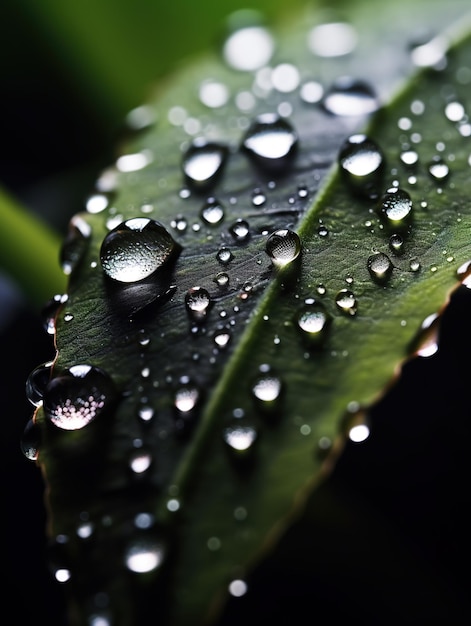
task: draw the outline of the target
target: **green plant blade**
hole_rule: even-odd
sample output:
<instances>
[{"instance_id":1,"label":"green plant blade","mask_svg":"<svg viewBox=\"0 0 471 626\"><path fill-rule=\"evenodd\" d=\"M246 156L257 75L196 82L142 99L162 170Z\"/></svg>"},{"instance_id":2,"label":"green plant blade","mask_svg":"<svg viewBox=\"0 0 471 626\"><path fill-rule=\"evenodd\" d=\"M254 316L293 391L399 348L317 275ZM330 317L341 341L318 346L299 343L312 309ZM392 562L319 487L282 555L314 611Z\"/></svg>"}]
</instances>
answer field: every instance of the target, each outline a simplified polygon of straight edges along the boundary
<instances>
[{"instance_id":1,"label":"green plant blade","mask_svg":"<svg viewBox=\"0 0 471 626\"><path fill-rule=\"evenodd\" d=\"M378 398L405 358L424 345L416 336L426 316L437 313L458 281L457 270L470 256L468 212L469 158L467 127L470 45L468 36L458 42L446 37L451 46L445 66L421 71L392 103L376 113L367 130L386 156L381 191L394 187L408 191L412 205L412 222L399 231L404 241L399 250L392 245L390 226L377 211L378 199L363 198L349 188L334 163L344 138L365 128L366 115L334 116L281 89L265 94L259 82L250 116L232 103L207 110L198 99L199 87L207 78L248 99L247 75L227 69L210 59L185 73L145 112L158 119L154 130L137 137L114 166L97 180L97 193L107 208L75 217L76 237L65 255L71 263L68 297L56 317L57 360L35 420L42 436L38 460L47 482L58 571L68 571L72 621L83 622L102 610L123 624L139 623L156 603L169 624L200 623L231 581L240 579L273 546L298 506L332 463L345 435L353 436L353 426L367 427L367 407ZM135 284L117 284L104 275L100 253L105 236L119 223L138 216L140 228L150 217L162 223L177 244L163 271ZM287 111L299 136L299 148L283 162L283 172L256 166L239 146L257 112ZM181 157L198 134L227 146L227 161L222 175L203 188L184 179ZM53 378L82 363L108 372L118 393L113 392L107 381L99 401L100 381L90 392L80 389L81 408L76 397L62 398L54 415ZM320 303L331 319L325 342L305 345L296 314L308 298ZM281 40L275 63L291 59L301 68L312 66L312 54L304 46L311 23L305 16ZM297 230L303 248L299 257L284 268L276 268L266 250L271 232L281 229ZM403 66L410 35L391 14L378 19L376 37L396 23L395 48L401 40L404 57L394 58L383 96L414 68ZM359 65L349 64L350 73L366 72L372 80L386 71L374 61L367 39L359 48ZM192 316L185 304L189 290L204 287L211 298L206 313ZM62 431L48 418L89 417L100 410L104 410L86 427ZM387 256L392 265L384 280L372 279L368 259L379 252ZM355 313L340 309L335 296L344 288L352 291L358 304ZM275 390L272 401L254 397L253 382L270 374L263 390ZM451 172L443 179L428 170L440 155ZM323 80L333 80L338 74L338 64L324 64ZM222 205L218 219L204 216L207 199L212 207ZM401 154L412 149L419 155L417 165L406 164ZM355 24L361 34L364 4L358 3ZM217 255L225 247L233 258L225 265ZM106 611L96 605L96 597L107 597Z\"/></svg>"}]
</instances>

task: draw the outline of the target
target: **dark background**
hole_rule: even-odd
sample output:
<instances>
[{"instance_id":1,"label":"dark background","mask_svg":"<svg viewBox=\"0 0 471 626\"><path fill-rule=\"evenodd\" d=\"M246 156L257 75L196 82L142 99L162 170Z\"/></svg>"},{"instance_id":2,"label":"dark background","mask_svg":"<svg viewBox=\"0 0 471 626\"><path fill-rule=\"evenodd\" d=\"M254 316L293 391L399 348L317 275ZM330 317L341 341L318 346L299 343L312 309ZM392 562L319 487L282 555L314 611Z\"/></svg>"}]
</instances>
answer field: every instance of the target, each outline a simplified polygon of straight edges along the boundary
<instances>
[{"instance_id":1,"label":"dark background","mask_svg":"<svg viewBox=\"0 0 471 626\"><path fill-rule=\"evenodd\" d=\"M408 623L471 624L470 590L470 420L471 290L461 287L444 313L440 329L440 348L436 356L409 361L399 382L371 412L371 437L361 445L349 444L332 476L318 498L321 504L341 502L345 523L333 525L312 511L284 538L274 556L252 575L249 595L230 603L222 623L255 623L275 617L291 624L294 607L302 607L317 619L360 618L367 624ZM0 117L0 183L31 209L64 234L70 216L80 209L99 169L107 164L120 131L118 121L97 119L95 108L80 97L46 40L39 38L33 23L5 7L1 16L0 81L2 113ZM23 456L20 447L22 432L33 411L23 389L30 370L54 356L52 338L44 331L42 312L30 304L21 290L0 268L0 331L2 350L0 390L4 428L2 440L3 531L3 572L7 581L3 609L12 608L17 626L42 622L60 626L66 623L61 589L48 571L43 479L37 467ZM378 527L368 526L365 519L384 523L422 566L424 575L419 581L416 568L407 568L401 560L390 562L389 548L377 539ZM291 556L300 549L307 555L303 564L295 563Z\"/></svg>"}]
</instances>

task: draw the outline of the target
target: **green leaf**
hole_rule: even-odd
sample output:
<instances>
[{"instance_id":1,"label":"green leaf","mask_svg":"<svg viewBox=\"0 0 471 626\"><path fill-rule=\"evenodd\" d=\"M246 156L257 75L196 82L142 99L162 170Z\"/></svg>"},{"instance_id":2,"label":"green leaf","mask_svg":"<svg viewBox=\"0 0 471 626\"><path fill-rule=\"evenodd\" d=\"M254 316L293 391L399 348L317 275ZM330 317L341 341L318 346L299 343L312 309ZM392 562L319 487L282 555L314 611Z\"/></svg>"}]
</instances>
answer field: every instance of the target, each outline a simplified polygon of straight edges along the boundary
<instances>
[{"instance_id":1,"label":"green leaf","mask_svg":"<svg viewBox=\"0 0 471 626\"><path fill-rule=\"evenodd\" d=\"M397 3L371 18L370 3L357 2L343 12L359 37L355 51L344 58L317 58L306 45L308 33L323 18L309 10L277 35L277 50L270 64L278 70L299 68L301 82L320 79L325 91L340 74L367 78L385 103L408 76L413 76L403 89L367 123L367 115L339 116L300 98L300 89L266 88L266 76L236 71L210 56L184 71L140 113L156 123L123 146L119 160L98 178L96 194L106 201L106 209L74 217L75 239L62 250L70 265L69 295L56 317L57 358L34 422L41 435L38 460L46 479L57 568L70 569L69 593L72 619L81 624L100 611L93 598L107 596L107 612L121 624L138 624L152 608L171 624L201 623L208 612L216 619L230 581L242 579L274 547L281 532L297 517L307 496L331 468L354 426L368 427L368 411L406 359L424 346L423 320L439 312L453 288L464 278L456 272L470 257L468 110L471 54L469 35L442 30L450 52L419 72L411 61L410 50L424 3ZM152 218L162 224L175 243L162 269L139 282L119 283L104 274L109 260L101 246L110 229L138 216L137 232ZM365 129L384 154L385 165L375 198L353 191L335 162L345 139ZM241 147L256 115L282 111L298 135L299 148L274 167ZM228 149L222 173L204 185L185 180L181 162L193 139L200 137ZM306 344L295 317L308 298L320 304L331 322L324 341ZM379 208L383 193L393 186L408 193L412 203L412 222L392 228ZM270 234L280 229L298 233L303 248L299 257L280 269L266 251ZM433 32L463 14L465 5L460 1L444 7L434 2L428 24ZM204 106L199 88L208 79L229 89L229 102L217 107ZM211 297L207 312L192 317L185 303L189 291L203 287ZM388 256L393 268L384 280L372 279L368 260L378 252ZM140 573L125 563L131 549L152 553L155 567ZM281 393L271 401L254 397L253 386L261 376L268 393L279 381ZM166 255L172 245L169 236L153 223L144 247L152 247L153 231ZM354 312L339 308L335 296L344 289L352 290L358 306ZM57 428L50 419L92 418L84 428ZM206 202L223 207L222 221L208 222L201 214ZM431 175L428 167L439 156L451 172L444 180ZM246 451L228 446L228 427L241 443L257 435ZM418 163L408 166L400 156L406 149L417 152ZM249 235L236 238L236 220L247 220ZM222 246L231 250L232 259L225 265L217 257ZM88 364L100 371L80 369L73 380L67 369ZM400 250L391 245L390 235L399 233L404 240ZM433 344L434 324L425 338Z\"/></svg>"}]
</instances>

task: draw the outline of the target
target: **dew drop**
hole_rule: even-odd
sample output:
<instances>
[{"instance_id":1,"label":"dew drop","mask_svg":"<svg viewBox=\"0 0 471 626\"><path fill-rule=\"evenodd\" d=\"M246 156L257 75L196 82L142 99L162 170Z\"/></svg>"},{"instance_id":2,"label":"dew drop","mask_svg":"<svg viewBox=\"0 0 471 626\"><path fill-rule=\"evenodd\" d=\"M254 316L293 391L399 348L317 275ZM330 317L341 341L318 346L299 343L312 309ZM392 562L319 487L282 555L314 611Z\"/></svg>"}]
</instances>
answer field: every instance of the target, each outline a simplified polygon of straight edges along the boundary
<instances>
[{"instance_id":1,"label":"dew drop","mask_svg":"<svg viewBox=\"0 0 471 626\"><path fill-rule=\"evenodd\" d=\"M161 223L148 218L132 218L121 223L106 235L101 245L100 258L103 269L107 276L118 282L131 283L142 280L150 276L163 267L181 251L180 247Z\"/></svg>"},{"instance_id":2,"label":"dew drop","mask_svg":"<svg viewBox=\"0 0 471 626\"><path fill-rule=\"evenodd\" d=\"M183 156L182 163L182 167L186 182L193 190L199 191L203 191L214 185L221 174L226 162L229 152L228 147L224 144L212 141L207 141L203 138L195 138Z\"/></svg>"},{"instance_id":3,"label":"dew drop","mask_svg":"<svg viewBox=\"0 0 471 626\"><path fill-rule=\"evenodd\" d=\"M48 361L34 368L26 380L26 397L33 405L37 407L42 405L44 392L47 385L50 379L53 361Z\"/></svg>"},{"instance_id":4,"label":"dew drop","mask_svg":"<svg viewBox=\"0 0 471 626\"><path fill-rule=\"evenodd\" d=\"M247 9L236 12L230 16L228 22L229 34L224 43L222 53L226 64L231 68L240 71L251 72L263 67L270 61L275 49L275 42L270 32L262 23L261 15L256 11Z\"/></svg>"},{"instance_id":5,"label":"dew drop","mask_svg":"<svg viewBox=\"0 0 471 626\"><path fill-rule=\"evenodd\" d=\"M145 405L141 407L140 407L138 411L138 416L141 421L147 423L154 419L155 412L154 410L151 406Z\"/></svg>"},{"instance_id":6,"label":"dew drop","mask_svg":"<svg viewBox=\"0 0 471 626\"><path fill-rule=\"evenodd\" d=\"M44 328L48 334L54 335L56 328L56 322L57 316L63 305L68 299L68 294L57 294L50 299L42 309L41 313L43 320L43 324Z\"/></svg>"},{"instance_id":7,"label":"dew drop","mask_svg":"<svg viewBox=\"0 0 471 626\"><path fill-rule=\"evenodd\" d=\"M230 275L225 272L219 272L214 279L216 283L219 287L227 287L229 284L229 280L230 280L229 276Z\"/></svg>"},{"instance_id":8,"label":"dew drop","mask_svg":"<svg viewBox=\"0 0 471 626\"><path fill-rule=\"evenodd\" d=\"M449 167L445 161L439 157L435 157L432 162L428 164L428 171L433 180L440 181L444 181L448 177L450 172Z\"/></svg>"},{"instance_id":9,"label":"dew drop","mask_svg":"<svg viewBox=\"0 0 471 626\"><path fill-rule=\"evenodd\" d=\"M230 249L226 247L221 247L218 251L216 256L218 261L223 265L227 265L232 259L233 257L232 253Z\"/></svg>"},{"instance_id":10,"label":"dew drop","mask_svg":"<svg viewBox=\"0 0 471 626\"><path fill-rule=\"evenodd\" d=\"M393 269L393 265L389 257L380 251L369 256L367 263L368 270L372 278L377 282L381 284L385 283L391 276Z\"/></svg>"},{"instance_id":11,"label":"dew drop","mask_svg":"<svg viewBox=\"0 0 471 626\"><path fill-rule=\"evenodd\" d=\"M229 343L231 339L231 334L229 330L225 329L218 329L214 334L213 338L215 343L218 348L222 349L226 347Z\"/></svg>"},{"instance_id":12,"label":"dew drop","mask_svg":"<svg viewBox=\"0 0 471 626\"><path fill-rule=\"evenodd\" d=\"M283 267L291 263L298 258L301 253L302 247L300 239L297 233L289 229L279 229L272 233L268 238L266 244L266 252L271 259L273 264L278 267Z\"/></svg>"},{"instance_id":13,"label":"dew drop","mask_svg":"<svg viewBox=\"0 0 471 626\"><path fill-rule=\"evenodd\" d=\"M324 306L313 298L309 298L305 302L296 312L294 317L294 321L303 339L309 347L319 347L324 344L326 339L331 322L331 318Z\"/></svg>"},{"instance_id":14,"label":"dew drop","mask_svg":"<svg viewBox=\"0 0 471 626\"><path fill-rule=\"evenodd\" d=\"M229 232L237 243L243 243L249 239L250 235L250 229L249 224L246 220L238 218L229 228Z\"/></svg>"},{"instance_id":15,"label":"dew drop","mask_svg":"<svg viewBox=\"0 0 471 626\"><path fill-rule=\"evenodd\" d=\"M266 196L262 190L258 188L252 192L252 204L257 207L259 207L265 204L266 200Z\"/></svg>"},{"instance_id":16,"label":"dew drop","mask_svg":"<svg viewBox=\"0 0 471 626\"><path fill-rule=\"evenodd\" d=\"M411 58L413 63L418 67L431 67L437 70L443 69L446 65L446 56L447 42L445 38L441 36L438 36L425 43L413 46L411 50Z\"/></svg>"},{"instance_id":17,"label":"dew drop","mask_svg":"<svg viewBox=\"0 0 471 626\"><path fill-rule=\"evenodd\" d=\"M354 50L357 44L358 36L356 30L349 24L345 22L332 22L318 25L311 29L308 35L308 46L311 52L321 57L337 57L349 54Z\"/></svg>"},{"instance_id":18,"label":"dew drop","mask_svg":"<svg viewBox=\"0 0 471 626\"><path fill-rule=\"evenodd\" d=\"M29 420L26 425L20 442L21 451L28 460L35 461L38 459L41 440L41 432L37 423L32 420Z\"/></svg>"},{"instance_id":19,"label":"dew drop","mask_svg":"<svg viewBox=\"0 0 471 626\"><path fill-rule=\"evenodd\" d=\"M335 297L335 301L338 308L342 312L352 316L356 315L357 309L357 302L356 298L354 294L351 290L344 288L339 291Z\"/></svg>"},{"instance_id":20,"label":"dew drop","mask_svg":"<svg viewBox=\"0 0 471 626\"><path fill-rule=\"evenodd\" d=\"M415 273L421 270L421 264L419 260L415 258L414 258L410 260L409 265L410 270Z\"/></svg>"},{"instance_id":21,"label":"dew drop","mask_svg":"<svg viewBox=\"0 0 471 626\"><path fill-rule=\"evenodd\" d=\"M179 415L188 415L196 408L201 396L201 392L198 386L191 380L184 376L176 390L174 396L174 405Z\"/></svg>"},{"instance_id":22,"label":"dew drop","mask_svg":"<svg viewBox=\"0 0 471 626\"><path fill-rule=\"evenodd\" d=\"M185 304L187 312L191 320L192 321L199 324L205 321L211 307L212 301L209 292L203 287L197 286L189 289L185 296Z\"/></svg>"},{"instance_id":23,"label":"dew drop","mask_svg":"<svg viewBox=\"0 0 471 626\"><path fill-rule=\"evenodd\" d=\"M279 408L279 402L283 389L282 379L275 373L271 371L271 368L261 366L260 373L253 382L251 388L252 395L256 405L263 413L272 413Z\"/></svg>"},{"instance_id":24,"label":"dew drop","mask_svg":"<svg viewBox=\"0 0 471 626\"><path fill-rule=\"evenodd\" d=\"M235 422L227 426L223 430L223 439L229 450L238 453L246 453L252 449L258 437L258 430L252 424L245 423L244 418L238 418Z\"/></svg>"},{"instance_id":25,"label":"dew drop","mask_svg":"<svg viewBox=\"0 0 471 626\"><path fill-rule=\"evenodd\" d=\"M223 106L229 101L229 89L225 84L218 81L210 80L206 80L199 86L199 97L202 103L209 108L215 109Z\"/></svg>"},{"instance_id":26,"label":"dew drop","mask_svg":"<svg viewBox=\"0 0 471 626\"><path fill-rule=\"evenodd\" d=\"M378 110L380 103L372 87L367 83L361 80L352 78L348 76L344 76L336 79L329 89L325 93L322 102L323 106L328 113L339 116L360 116L370 114Z\"/></svg>"},{"instance_id":27,"label":"dew drop","mask_svg":"<svg viewBox=\"0 0 471 626\"><path fill-rule=\"evenodd\" d=\"M112 380L102 369L86 364L82 364L71 367L52 379L45 388L43 399L44 413L51 423L64 430L76 430L84 427L112 406L117 399L117 391Z\"/></svg>"},{"instance_id":28,"label":"dew drop","mask_svg":"<svg viewBox=\"0 0 471 626\"><path fill-rule=\"evenodd\" d=\"M180 214L173 219L172 220L170 224L176 231L181 232L185 232L188 226L188 223L186 217Z\"/></svg>"},{"instance_id":29,"label":"dew drop","mask_svg":"<svg viewBox=\"0 0 471 626\"><path fill-rule=\"evenodd\" d=\"M140 537L135 537L128 545L125 551L124 559L126 567L131 571L138 574L145 574L159 569L165 561L166 553L166 548L165 544L154 537L150 536L144 536Z\"/></svg>"},{"instance_id":30,"label":"dew drop","mask_svg":"<svg viewBox=\"0 0 471 626\"><path fill-rule=\"evenodd\" d=\"M386 224L391 227L398 230L404 230L410 223L412 215L412 201L410 195L404 190L398 187L391 187L387 192L382 195L378 207L378 211L381 217Z\"/></svg>"},{"instance_id":31,"label":"dew drop","mask_svg":"<svg viewBox=\"0 0 471 626\"><path fill-rule=\"evenodd\" d=\"M344 143L340 150L338 159L342 174L351 188L357 192L370 198L377 198L383 174L385 158L378 144L364 134L356 134L349 137Z\"/></svg>"},{"instance_id":32,"label":"dew drop","mask_svg":"<svg viewBox=\"0 0 471 626\"><path fill-rule=\"evenodd\" d=\"M74 269L78 266L84 255L91 235L91 227L81 215L77 214L70 219L67 234L63 242L60 252L60 261L63 271L66 275L70 275Z\"/></svg>"},{"instance_id":33,"label":"dew drop","mask_svg":"<svg viewBox=\"0 0 471 626\"><path fill-rule=\"evenodd\" d=\"M224 208L222 204L214 197L209 197L201 210L201 217L204 222L209 225L216 225L220 223L224 218Z\"/></svg>"},{"instance_id":34,"label":"dew drop","mask_svg":"<svg viewBox=\"0 0 471 626\"><path fill-rule=\"evenodd\" d=\"M152 464L153 459L150 451L144 448L139 448L131 452L129 459L129 466L132 472L136 475L144 475L148 471Z\"/></svg>"},{"instance_id":35,"label":"dew drop","mask_svg":"<svg viewBox=\"0 0 471 626\"><path fill-rule=\"evenodd\" d=\"M239 579L235 579L229 583L228 589L230 594L235 597L240 597L246 594L248 589L247 583L243 580Z\"/></svg>"},{"instance_id":36,"label":"dew drop","mask_svg":"<svg viewBox=\"0 0 471 626\"><path fill-rule=\"evenodd\" d=\"M403 251L404 244L404 240L401 234L397 233L393 233L389 238L389 247L391 251L397 254L401 254Z\"/></svg>"},{"instance_id":37,"label":"dew drop","mask_svg":"<svg viewBox=\"0 0 471 626\"><path fill-rule=\"evenodd\" d=\"M281 174L288 166L292 164L298 143L298 136L290 122L285 118L275 113L264 113L255 118L249 127L243 139L241 147L256 165L262 168L267 174Z\"/></svg>"}]
</instances>

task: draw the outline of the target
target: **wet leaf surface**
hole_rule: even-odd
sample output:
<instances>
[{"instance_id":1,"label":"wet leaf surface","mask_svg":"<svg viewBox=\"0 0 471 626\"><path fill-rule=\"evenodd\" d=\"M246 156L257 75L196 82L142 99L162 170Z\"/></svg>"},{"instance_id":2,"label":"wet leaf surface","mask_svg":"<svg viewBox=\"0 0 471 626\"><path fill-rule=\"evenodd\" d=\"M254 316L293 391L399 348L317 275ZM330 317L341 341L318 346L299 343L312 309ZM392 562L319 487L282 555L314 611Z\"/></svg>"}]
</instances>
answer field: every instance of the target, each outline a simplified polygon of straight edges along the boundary
<instances>
[{"instance_id":1,"label":"wet leaf surface","mask_svg":"<svg viewBox=\"0 0 471 626\"><path fill-rule=\"evenodd\" d=\"M199 623L229 584L232 596L245 595L244 578L257 561L268 553L311 489L329 469L346 441L368 438L368 413L405 359L417 351L434 351L433 319L460 280L458 269L469 260L469 95L471 46L466 36L432 66L418 71L409 52L416 35L414 5L406 17L399 3L378 16L375 31L364 17L367 3L359 3L349 22L359 39L354 51L334 58L319 55L318 15L308 14L279 33L270 71L244 72L209 58L183 72L150 104L133 114L134 135L122 148L115 164L101 174L82 214L76 216L62 258L70 286L55 318L57 357L34 420L40 428L39 461L47 482L54 567L70 591L72 623L86 623L95 614L120 624L140 623L154 606L171 624ZM431 31L443 27L445 17L437 3L430 19ZM458 1L446 13L446 23L465 12ZM152 123L151 128L136 132L136 119ZM410 76L405 88L386 106L393 93ZM339 152L348 166L336 168ZM319 89L330 97L318 101Z\"/></svg>"}]
</instances>

